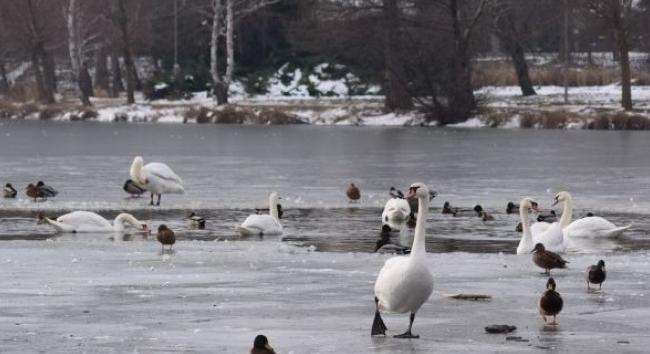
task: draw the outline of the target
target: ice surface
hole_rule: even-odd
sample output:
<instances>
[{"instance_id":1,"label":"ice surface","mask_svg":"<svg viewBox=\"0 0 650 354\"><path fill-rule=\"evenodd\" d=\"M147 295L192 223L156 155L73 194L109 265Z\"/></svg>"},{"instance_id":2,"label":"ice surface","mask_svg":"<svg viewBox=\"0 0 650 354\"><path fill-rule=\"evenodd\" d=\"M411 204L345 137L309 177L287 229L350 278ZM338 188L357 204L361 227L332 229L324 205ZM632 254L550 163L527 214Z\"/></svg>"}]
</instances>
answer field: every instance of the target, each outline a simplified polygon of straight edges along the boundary
<instances>
[{"instance_id":1,"label":"ice surface","mask_svg":"<svg viewBox=\"0 0 650 354\"><path fill-rule=\"evenodd\" d=\"M604 255L609 273L602 292L587 293L583 270L602 255L570 255L570 269L552 272L566 304L556 328L544 327L535 306L547 280L526 256L455 253L429 254L427 259L435 277L434 294L417 314L413 332L423 336L419 341L369 337L374 310L373 285L377 272L389 256L376 254L312 252L273 240L225 242L181 241L175 245L175 254L161 256L158 244L153 239L119 243L104 239L85 240L82 236L47 241L6 241L0 250L1 278L0 336L4 352L44 351L60 353L79 352L198 352L245 353L257 333L265 333L279 353L528 352L544 348L559 352L643 352L650 342L647 329L650 323L649 264L647 251ZM494 323L507 323L519 327L512 335L521 336L523 341L506 341L506 335L486 335L482 327ZM408 323L407 315L385 315L390 335L402 332ZM446 296L458 293L490 294L494 298L487 302L457 301Z\"/></svg>"}]
</instances>

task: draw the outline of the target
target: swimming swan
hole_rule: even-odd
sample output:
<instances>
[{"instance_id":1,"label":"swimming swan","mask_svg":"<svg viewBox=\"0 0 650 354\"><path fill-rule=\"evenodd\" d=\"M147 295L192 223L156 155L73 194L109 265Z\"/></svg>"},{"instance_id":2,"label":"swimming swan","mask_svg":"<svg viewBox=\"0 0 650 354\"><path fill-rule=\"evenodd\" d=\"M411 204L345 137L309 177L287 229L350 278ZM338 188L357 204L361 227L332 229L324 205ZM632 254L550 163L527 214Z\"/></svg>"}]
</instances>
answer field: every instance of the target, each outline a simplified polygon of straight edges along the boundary
<instances>
[{"instance_id":1,"label":"swimming swan","mask_svg":"<svg viewBox=\"0 0 650 354\"><path fill-rule=\"evenodd\" d=\"M387 260L379 273L374 287L376 310L372 328L371 335L384 335L387 329L380 315L380 311L403 313L410 312L410 319L408 329L405 333L395 336L399 338L419 338L411 332L416 312L427 301L433 290L433 277L427 265L425 243L425 229L429 206L429 195L427 187L421 183L414 183L409 189L407 198L413 198L417 197L419 205L415 233L410 255L394 257Z\"/></svg>"},{"instance_id":2,"label":"swimming swan","mask_svg":"<svg viewBox=\"0 0 650 354\"><path fill-rule=\"evenodd\" d=\"M278 217L278 211L277 207L279 198L277 192L272 192L269 196L269 214L255 215L257 214L249 215L241 225L237 228L242 236L257 235L278 235L282 234L283 229Z\"/></svg>"},{"instance_id":3,"label":"swimming swan","mask_svg":"<svg viewBox=\"0 0 650 354\"><path fill-rule=\"evenodd\" d=\"M630 225L619 227L605 219L601 217L593 216L579 219L571 222L573 205L572 197L567 191L563 191L556 194L554 201L554 205L563 202L563 213L560 222L564 236L564 241L570 241L571 238L598 238L602 237L609 238L614 238L619 236L626 230L632 226Z\"/></svg>"},{"instance_id":4,"label":"swimming swan","mask_svg":"<svg viewBox=\"0 0 650 354\"><path fill-rule=\"evenodd\" d=\"M121 233L125 232L125 226L130 225L140 231L148 232L148 226L135 218L130 214L126 213L122 213L117 216L112 223L96 213L87 211L75 211L59 216L55 221L49 218L39 214L39 223L46 223L52 225L58 232L67 233L86 233L109 232L114 232Z\"/></svg>"}]
</instances>

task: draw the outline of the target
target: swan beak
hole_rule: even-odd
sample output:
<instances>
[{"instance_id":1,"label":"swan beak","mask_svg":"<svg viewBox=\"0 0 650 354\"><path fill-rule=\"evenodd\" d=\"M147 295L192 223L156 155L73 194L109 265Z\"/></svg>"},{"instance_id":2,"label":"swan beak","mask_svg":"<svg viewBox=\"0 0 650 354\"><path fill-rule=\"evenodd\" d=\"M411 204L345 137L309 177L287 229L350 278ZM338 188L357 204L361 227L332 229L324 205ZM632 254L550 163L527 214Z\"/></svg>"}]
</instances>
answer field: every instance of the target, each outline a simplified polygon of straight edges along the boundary
<instances>
[{"instance_id":1,"label":"swan beak","mask_svg":"<svg viewBox=\"0 0 650 354\"><path fill-rule=\"evenodd\" d=\"M554 200L553 204L552 202L552 207L556 206L559 202L558 200Z\"/></svg>"},{"instance_id":2,"label":"swan beak","mask_svg":"<svg viewBox=\"0 0 650 354\"><path fill-rule=\"evenodd\" d=\"M409 190L406 196L406 199L411 199L415 198L416 193L413 189L409 189Z\"/></svg>"}]
</instances>

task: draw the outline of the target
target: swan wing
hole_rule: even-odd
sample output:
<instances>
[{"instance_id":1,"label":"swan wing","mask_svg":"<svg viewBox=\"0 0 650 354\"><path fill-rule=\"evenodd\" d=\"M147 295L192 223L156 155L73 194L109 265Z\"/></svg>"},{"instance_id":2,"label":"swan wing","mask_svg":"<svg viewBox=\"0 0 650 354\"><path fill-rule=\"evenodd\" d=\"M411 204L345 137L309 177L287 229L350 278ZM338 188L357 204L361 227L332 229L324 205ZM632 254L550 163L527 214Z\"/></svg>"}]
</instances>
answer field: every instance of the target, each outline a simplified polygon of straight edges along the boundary
<instances>
[{"instance_id":1,"label":"swan wing","mask_svg":"<svg viewBox=\"0 0 650 354\"><path fill-rule=\"evenodd\" d=\"M249 215L245 220L237 229L243 234L249 235L270 234L282 234L282 226L278 220L273 217L269 215Z\"/></svg>"},{"instance_id":2,"label":"swan wing","mask_svg":"<svg viewBox=\"0 0 650 354\"><path fill-rule=\"evenodd\" d=\"M534 239L535 235L540 235L547 231L548 229L551 225L551 223L545 222L537 222L531 225L531 235L532 233Z\"/></svg>"},{"instance_id":3,"label":"swan wing","mask_svg":"<svg viewBox=\"0 0 650 354\"><path fill-rule=\"evenodd\" d=\"M586 217L574 221L563 230L566 238L574 238L581 237L585 238L604 237L617 237L624 231L630 227L630 225L623 227L618 227L602 217Z\"/></svg>"},{"instance_id":4,"label":"swan wing","mask_svg":"<svg viewBox=\"0 0 650 354\"><path fill-rule=\"evenodd\" d=\"M410 312L415 312L424 304L431 294L433 289L433 278L425 263L415 262L408 256L400 256L388 259L380 271L375 284L375 295L379 300L380 308L385 311L401 313Z\"/></svg>"},{"instance_id":5,"label":"swan wing","mask_svg":"<svg viewBox=\"0 0 650 354\"><path fill-rule=\"evenodd\" d=\"M156 177L166 181L174 182L179 184L183 184L182 179L167 165L163 163L151 162L144 166L143 169L145 173Z\"/></svg>"},{"instance_id":6,"label":"swan wing","mask_svg":"<svg viewBox=\"0 0 650 354\"><path fill-rule=\"evenodd\" d=\"M173 172L167 165L162 163L153 162L143 166L143 172L147 180L147 184L145 187L152 192L157 194L170 193L184 193L183 183L180 177Z\"/></svg>"}]
</instances>

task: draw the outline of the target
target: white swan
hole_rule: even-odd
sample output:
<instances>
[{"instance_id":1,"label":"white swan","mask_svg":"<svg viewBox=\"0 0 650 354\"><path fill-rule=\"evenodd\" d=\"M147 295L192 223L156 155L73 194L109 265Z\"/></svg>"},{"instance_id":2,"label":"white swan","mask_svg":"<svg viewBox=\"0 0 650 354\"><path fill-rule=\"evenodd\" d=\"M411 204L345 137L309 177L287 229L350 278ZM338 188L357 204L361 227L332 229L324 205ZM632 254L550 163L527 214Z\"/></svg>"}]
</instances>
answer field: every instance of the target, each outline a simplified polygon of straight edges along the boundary
<instances>
[{"instance_id":1,"label":"white swan","mask_svg":"<svg viewBox=\"0 0 650 354\"><path fill-rule=\"evenodd\" d=\"M399 229L399 226L405 222L409 217L411 210L409 203L406 199L394 198L390 198L386 203L381 215L382 221L382 225L388 225L394 229Z\"/></svg>"},{"instance_id":2,"label":"white swan","mask_svg":"<svg viewBox=\"0 0 650 354\"><path fill-rule=\"evenodd\" d=\"M278 217L278 211L277 207L279 198L277 192L272 192L269 196L269 214L255 215L257 214L249 215L241 225L237 228L241 235L245 236L252 235L277 235L282 234L283 229Z\"/></svg>"},{"instance_id":3,"label":"white swan","mask_svg":"<svg viewBox=\"0 0 650 354\"><path fill-rule=\"evenodd\" d=\"M47 223L53 226L58 232L67 233L88 233L111 232L124 233L126 225L130 225L139 230L139 231L148 232L148 228L146 224L141 222L130 214L126 213L122 213L117 216L112 223L96 213L88 211L76 211L59 216L55 221L39 214L39 223Z\"/></svg>"},{"instance_id":4,"label":"white swan","mask_svg":"<svg viewBox=\"0 0 650 354\"><path fill-rule=\"evenodd\" d=\"M150 205L153 205L154 193L158 196L157 205L160 205L161 194L180 194L184 193L183 182L179 176L175 174L173 170L164 163L154 162L149 163L143 166L143 160L141 156L136 156L133 161L130 170L131 179L139 186L151 192L151 198Z\"/></svg>"},{"instance_id":5,"label":"white swan","mask_svg":"<svg viewBox=\"0 0 650 354\"><path fill-rule=\"evenodd\" d=\"M579 219L572 222L572 216L573 202L572 197L567 191L563 191L556 194L554 202L554 205L563 202L563 213L560 222L564 236L565 243L572 238L614 238L619 236L626 230L632 226L630 225L619 227L605 219L601 217L593 216Z\"/></svg>"},{"instance_id":6,"label":"white swan","mask_svg":"<svg viewBox=\"0 0 650 354\"><path fill-rule=\"evenodd\" d=\"M374 287L375 295L376 310L371 335L381 335L385 334L386 327L380 315L380 310L401 313L410 312L410 320L408 330L403 334L395 336L401 338L416 338L420 337L411 333L412 325L417 311L427 301L433 290L433 277L427 265L425 243L425 228L429 206L429 195L427 187L421 183L414 183L409 189L407 198L418 198L418 212L414 238L410 255L394 257L386 261L379 273Z\"/></svg>"},{"instance_id":7,"label":"white swan","mask_svg":"<svg viewBox=\"0 0 650 354\"><path fill-rule=\"evenodd\" d=\"M531 227L529 223L529 219L528 215L531 210L538 211L538 203L531 198L526 197L521 200L519 208L520 219L522 227L522 236L518 245L516 252L516 254L520 255L525 254L529 254L533 250L534 246L537 242L533 240L533 237L531 231Z\"/></svg>"}]
</instances>

